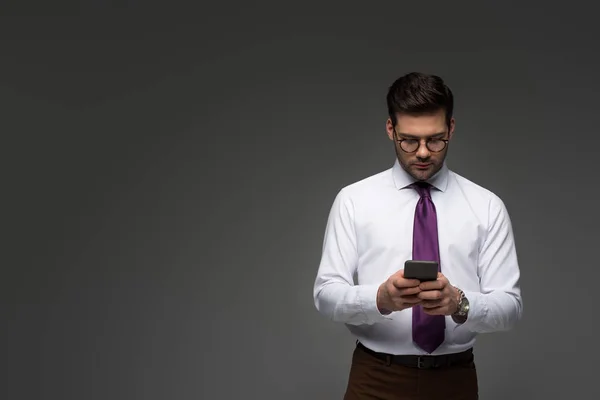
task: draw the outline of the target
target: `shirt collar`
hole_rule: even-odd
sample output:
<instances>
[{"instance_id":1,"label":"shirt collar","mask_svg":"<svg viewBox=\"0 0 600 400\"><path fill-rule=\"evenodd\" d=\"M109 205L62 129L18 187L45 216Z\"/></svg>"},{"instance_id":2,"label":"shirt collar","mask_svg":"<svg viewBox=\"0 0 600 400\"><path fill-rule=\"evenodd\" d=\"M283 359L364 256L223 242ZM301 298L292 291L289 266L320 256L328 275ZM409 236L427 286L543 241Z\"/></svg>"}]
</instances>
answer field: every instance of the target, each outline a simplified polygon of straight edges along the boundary
<instances>
[{"instance_id":1,"label":"shirt collar","mask_svg":"<svg viewBox=\"0 0 600 400\"><path fill-rule=\"evenodd\" d=\"M393 180L395 185L398 190L408 187L416 181L411 175L407 173L399 163L397 158L392 168L392 174ZM443 192L446 190L448 182L448 176L449 172L445 161L442 167L434 176L427 180L427 182L437 189Z\"/></svg>"}]
</instances>

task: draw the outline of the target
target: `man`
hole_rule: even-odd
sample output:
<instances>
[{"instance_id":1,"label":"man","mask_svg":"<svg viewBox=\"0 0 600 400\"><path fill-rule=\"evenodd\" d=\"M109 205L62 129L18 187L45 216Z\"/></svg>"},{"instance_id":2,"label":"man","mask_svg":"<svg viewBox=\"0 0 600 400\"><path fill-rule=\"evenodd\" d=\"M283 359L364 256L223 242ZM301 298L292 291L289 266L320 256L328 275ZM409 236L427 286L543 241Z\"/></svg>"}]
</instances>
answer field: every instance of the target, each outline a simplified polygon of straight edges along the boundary
<instances>
[{"instance_id":1,"label":"man","mask_svg":"<svg viewBox=\"0 0 600 400\"><path fill-rule=\"evenodd\" d=\"M387 100L389 117L386 123L387 136L395 145L396 160L391 168L344 187L336 196L327 221L322 256L314 286L315 307L330 320L345 323L357 340L344 399L407 399L478 399L478 385L473 350L477 334L511 329L521 317L523 307L519 283L520 275L511 223L506 207L498 196L448 169L445 161L454 132L453 93L439 76L411 73L396 80L389 89ZM436 261L439 269L437 280L423 282L403 277L406 260Z\"/></svg>"}]
</instances>

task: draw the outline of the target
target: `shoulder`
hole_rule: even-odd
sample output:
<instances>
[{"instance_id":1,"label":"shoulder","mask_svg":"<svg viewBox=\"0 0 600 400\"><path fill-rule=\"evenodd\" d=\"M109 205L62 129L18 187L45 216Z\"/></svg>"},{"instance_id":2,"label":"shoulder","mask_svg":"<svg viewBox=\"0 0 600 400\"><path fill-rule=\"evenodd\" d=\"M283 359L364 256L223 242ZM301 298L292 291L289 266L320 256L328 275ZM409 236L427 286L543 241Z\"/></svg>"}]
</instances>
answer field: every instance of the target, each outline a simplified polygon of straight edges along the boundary
<instances>
[{"instance_id":1,"label":"shoulder","mask_svg":"<svg viewBox=\"0 0 600 400\"><path fill-rule=\"evenodd\" d=\"M499 197L489 189L463 176L452 170L449 170L449 179L452 180L463 193L473 196L489 199L493 197Z\"/></svg>"},{"instance_id":2,"label":"shoulder","mask_svg":"<svg viewBox=\"0 0 600 400\"><path fill-rule=\"evenodd\" d=\"M344 185L338 190L335 199L335 203L346 208L354 209L377 203L378 200L390 193L395 191L395 188L392 177L392 168L376 172L361 179Z\"/></svg>"},{"instance_id":3,"label":"shoulder","mask_svg":"<svg viewBox=\"0 0 600 400\"><path fill-rule=\"evenodd\" d=\"M453 171L449 171L449 178L454 186L458 191L470 204L473 209L485 214L487 214L488 219L493 219L500 214L507 214L505 203L500 196L491 190Z\"/></svg>"},{"instance_id":4,"label":"shoulder","mask_svg":"<svg viewBox=\"0 0 600 400\"><path fill-rule=\"evenodd\" d=\"M345 199L359 201L362 199L370 199L375 198L379 195L395 188L392 178L392 169L390 168L377 172L359 180L342 186L337 195Z\"/></svg>"}]
</instances>

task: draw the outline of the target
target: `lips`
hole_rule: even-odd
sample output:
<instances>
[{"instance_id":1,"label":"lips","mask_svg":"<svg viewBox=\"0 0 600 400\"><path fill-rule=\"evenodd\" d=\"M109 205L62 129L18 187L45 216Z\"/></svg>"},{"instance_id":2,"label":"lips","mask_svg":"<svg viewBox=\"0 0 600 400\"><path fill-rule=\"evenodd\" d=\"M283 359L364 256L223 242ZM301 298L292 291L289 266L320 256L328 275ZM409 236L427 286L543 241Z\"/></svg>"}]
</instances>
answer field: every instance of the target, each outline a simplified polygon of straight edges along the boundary
<instances>
[{"instance_id":1,"label":"lips","mask_svg":"<svg viewBox=\"0 0 600 400\"><path fill-rule=\"evenodd\" d=\"M412 164L416 167L422 169L427 168L432 165L431 164L431 163L424 164L416 163L414 164Z\"/></svg>"}]
</instances>

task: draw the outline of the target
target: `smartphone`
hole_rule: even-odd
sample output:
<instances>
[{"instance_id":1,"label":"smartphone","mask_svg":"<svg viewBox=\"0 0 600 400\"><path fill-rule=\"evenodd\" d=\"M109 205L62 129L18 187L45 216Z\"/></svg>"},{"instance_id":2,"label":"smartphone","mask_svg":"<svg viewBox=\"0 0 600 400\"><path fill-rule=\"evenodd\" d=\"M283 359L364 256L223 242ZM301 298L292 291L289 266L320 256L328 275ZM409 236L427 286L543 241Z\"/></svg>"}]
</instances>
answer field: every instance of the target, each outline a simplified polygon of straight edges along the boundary
<instances>
[{"instance_id":1,"label":"smartphone","mask_svg":"<svg viewBox=\"0 0 600 400\"><path fill-rule=\"evenodd\" d=\"M408 260L406 260L404 268L404 277L407 279L416 279L420 281L432 281L437 280L438 272L438 264L436 261Z\"/></svg>"}]
</instances>

